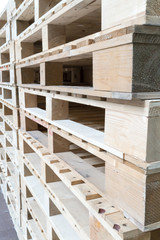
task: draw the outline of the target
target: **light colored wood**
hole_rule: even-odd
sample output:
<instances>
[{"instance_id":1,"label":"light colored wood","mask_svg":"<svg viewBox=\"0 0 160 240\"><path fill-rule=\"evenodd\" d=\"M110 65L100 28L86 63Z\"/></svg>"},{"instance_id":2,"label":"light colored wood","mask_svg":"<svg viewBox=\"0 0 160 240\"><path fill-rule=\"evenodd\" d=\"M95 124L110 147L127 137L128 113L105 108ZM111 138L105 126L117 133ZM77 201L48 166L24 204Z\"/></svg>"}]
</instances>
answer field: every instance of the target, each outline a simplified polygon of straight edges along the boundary
<instances>
[{"instance_id":1,"label":"light colored wood","mask_svg":"<svg viewBox=\"0 0 160 240\"><path fill-rule=\"evenodd\" d=\"M37 18L39 18L49 11L51 9L57 4L61 1L59 0L54 0L51 2L48 0L42 1L44 0L37 0L39 1L35 1L38 15Z\"/></svg>"},{"instance_id":2,"label":"light colored wood","mask_svg":"<svg viewBox=\"0 0 160 240\"><path fill-rule=\"evenodd\" d=\"M160 3L154 0L153 1L143 0L142 1L136 0L132 0L126 3L125 0L119 0L121 1L116 0L110 1L102 0L102 30L118 25L125 23L126 24L130 21L132 20L132 24L154 24L153 20L155 17L156 21L156 25L160 25L160 18L159 20L160 13L158 10L160 5L158 4ZM150 16L150 22L149 20L148 16L149 18Z\"/></svg>"},{"instance_id":3,"label":"light colored wood","mask_svg":"<svg viewBox=\"0 0 160 240\"><path fill-rule=\"evenodd\" d=\"M133 50L133 46L131 45L126 45L118 47L117 47L93 53L93 86L95 90L117 91L130 92L132 91L132 68Z\"/></svg>"},{"instance_id":4,"label":"light colored wood","mask_svg":"<svg viewBox=\"0 0 160 240\"><path fill-rule=\"evenodd\" d=\"M108 109L106 109L105 126L105 143L109 146L114 148L126 154L133 156L141 161L152 162L159 161L159 142L157 139L159 135L160 127L159 122L160 124L159 117L159 103L157 102L151 101L148 110L151 114L150 116L140 115L134 111L134 107L129 106L130 110L128 112L121 110L117 111ZM156 104L155 112L153 106L153 112L150 108L151 104ZM127 110L127 106L125 104L123 108ZM114 133L116 133L116 138L114 134ZM132 111L133 108L133 113Z\"/></svg>"},{"instance_id":5,"label":"light colored wood","mask_svg":"<svg viewBox=\"0 0 160 240\"><path fill-rule=\"evenodd\" d=\"M157 63L158 46L153 46L149 44L145 45L138 44L134 44L128 44L121 46L100 51L93 54L93 85L96 90L101 90L123 92L152 92L158 90L158 86L155 79L158 79L157 67L158 61ZM133 34L133 43L135 38ZM152 63L152 59L155 58ZM148 69L152 69L151 71Z\"/></svg>"},{"instance_id":6,"label":"light colored wood","mask_svg":"<svg viewBox=\"0 0 160 240\"><path fill-rule=\"evenodd\" d=\"M113 148L111 148L104 143L104 133L89 127L83 125L70 120L58 120L60 121L55 121L53 122L54 126L55 126L62 129L71 134L82 139L85 141L97 146L98 147L105 150L113 153L113 151L115 155L122 157L122 153Z\"/></svg>"},{"instance_id":7,"label":"light colored wood","mask_svg":"<svg viewBox=\"0 0 160 240\"><path fill-rule=\"evenodd\" d=\"M67 180L71 178L71 175L73 180L73 173L65 173L65 174L59 171L62 167L61 165L56 162L50 164L50 166L56 173L74 193L84 204L87 208L91 208L94 215L102 224L116 240L124 239L123 238L124 235L128 236L133 237L141 235L141 232L129 221L125 218L124 218L123 214L112 205L112 207L109 202L102 198L99 198L95 200L89 201L83 201L87 198L92 196L92 198L94 193L95 195L95 191L89 191L91 190L88 186L83 184L81 187L81 183L77 183L80 184L80 185L76 185L74 186L70 185L70 179L69 181ZM56 159L54 155L50 156L49 155L45 156L45 157L41 155L41 151L35 149L32 143L33 141L25 131L23 137L23 138L27 139L28 144L34 148L40 157L48 163L48 160L50 160L49 162L54 159L58 160ZM115 223L121 226L121 231L117 233L117 230L113 229L113 227ZM100 208L105 209L106 213L105 215L101 214L98 213ZM145 234L146 238L149 234Z\"/></svg>"},{"instance_id":8,"label":"light colored wood","mask_svg":"<svg viewBox=\"0 0 160 240\"><path fill-rule=\"evenodd\" d=\"M54 63L50 62L48 63L41 63L40 66L40 82L42 86L57 85L62 85L63 83L63 67L61 63Z\"/></svg>"},{"instance_id":9,"label":"light colored wood","mask_svg":"<svg viewBox=\"0 0 160 240\"><path fill-rule=\"evenodd\" d=\"M69 141L65 140L65 139L58 135L54 132L49 131L48 142L48 147L50 152L52 153L56 153L69 151L69 147L70 145Z\"/></svg>"},{"instance_id":10,"label":"light colored wood","mask_svg":"<svg viewBox=\"0 0 160 240\"><path fill-rule=\"evenodd\" d=\"M104 192L104 184L105 180L104 178L104 174L100 172L89 164L87 163L83 160L74 154L70 152L67 152L63 153L58 153L57 156L58 156L64 161L71 167L76 171L89 182L89 184L96 186L100 191Z\"/></svg>"},{"instance_id":11,"label":"light colored wood","mask_svg":"<svg viewBox=\"0 0 160 240\"><path fill-rule=\"evenodd\" d=\"M42 28L43 42L43 51L47 50L52 48L66 43L66 39L65 26L51 25L52 24L48 25L47 25Z\"/></svg>"},{"instance_id":12,"label":"light colored wood","mask_svg":"<svg viewBox=\"0 0 160 240\"><path fill-rule=\"evenodd\" d=\"M47 118L51 120L58 120L67 119L69 114L69 106L68 102L63 101L59 100L56 100L51 98L47 98L46 101Z\"/></svg>"},{"instance_id":13,"label":"light colored wood","mask_svg":"<svg viewBox=\"0 0 160 240\"><path fill-rule=\"evenodd\" d=\"M1 67L0 82L0 182L12 217L15 223L24 230L25 239L44 240L72 239L95 240L154 240L157 236L157 231L152 234L151 230L159 228L159 174L160 170L159 155L159 120L160 114L159 101L143 101L132 99L141 97L142 99L159 97L159 33L159 27L143 26L130 26L131 23L154 23L159 24L159 4L156 0L139 2L131 0L123 5L124 0L120 0L119 6L114 8L116 0L106 2L98 0L10 0L8 5L0 15L0 61ZM71 72L71 86L63 82L63 75L66 68ZM105 185L113 184L115 188L110 190L111 194L105 194ZM110 27L101 32L101 9L102 11L102 29L106 20ZM147 94L142 91L156 91L157 96L153 93ZM105 134L104 131L104 109L106 113ZM107 12L113 16L107 20ZM17 92L17 82L19 87L19 98ZM144 233L138 229L149 231ZM20 112L20 127L18 112ZM114 18L117 22L112 24ZM14 69L16 67L16 78ZM18 204L16 198L20 200Z\"/></svg>"},{"instance_id":14,"label":"light colored wood","mask_svg":"<svg viewBox=\"0 0 160 240\"><path fill-rule=\"evenodd\" d=\"M106 193L108 198L123 210L125 215L135 223L143 231L147 231L147 229L151 229L156 226L160 226L160 214L157 208L157 205L159 201L160 196L159 195L160 182L159 177L160 177L159 173L153 174L148 176L141 172L136 169L132 168L128 165L121 163L112 162L112 157L114 160L114 156L108 155L108 159L110 162L106 163L105 171L106 175Z\"/></svg>"},{"instance_id":15,"label":"light colored wood","mask_svg":"<svg viewBox=\"0 0 160 240\"><path fill-rule=\"evenodd\" d=\"M107 231L100 223L95 217L90 215L90 239L93 240L106 240L104 239L110 240L114 240L114 239Z\"/></svg>"}]
</instances>

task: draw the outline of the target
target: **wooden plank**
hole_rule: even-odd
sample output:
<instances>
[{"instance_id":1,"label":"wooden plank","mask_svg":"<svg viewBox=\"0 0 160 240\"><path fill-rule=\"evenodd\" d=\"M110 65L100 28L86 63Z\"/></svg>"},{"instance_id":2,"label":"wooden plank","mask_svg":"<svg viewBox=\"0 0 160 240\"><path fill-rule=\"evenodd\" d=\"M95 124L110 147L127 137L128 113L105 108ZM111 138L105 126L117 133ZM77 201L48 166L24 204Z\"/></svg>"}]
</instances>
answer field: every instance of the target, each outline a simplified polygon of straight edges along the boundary
<instances>
[{"instance_id":1,"label":"wooden plank","mask_svg":"<svg viewBox=\"0 0 160 240\"><path fill-rule=\"evenodd\" d=\"M52 216L51 219L52 223L54 227L54 231L56 232L58 237L63 240L80 240L79 236L75 233L64 217L60 214L58 215Z\"/></svg>"},{"instance_id":2,"label":"wooden plank","mask_svg":"<svg viewBox=\"0 0 160 240\"><path fill-rule=\"evenodd\" d=\"M87 163L79 157L74 154L70 152L67 152L63 153L57 153L57 157L58 156L70 166L75 170L83 177L88 181L94 185L103 192L104 192L104 182L105 184L104 174L100 172L89 164Z\"/></svg>"},{"instance_id":3,"label":"wooden plank","mask_svg":"<svg viewBox=\"0 0 160 240\"><path fill-rule=\"evenodd\" d=\"M57 121L53 121L54 126L55 126L70 133L71 134L75 135L75 136L80 138L87 142L89 142L94 145L98 146L100 148L113 153L113 151L115 155L122 157L122 153L111 148L104 143L104 133L103 133L99 131L88 127L70 120L61 120Z\"/></svg>"}]
</instances>

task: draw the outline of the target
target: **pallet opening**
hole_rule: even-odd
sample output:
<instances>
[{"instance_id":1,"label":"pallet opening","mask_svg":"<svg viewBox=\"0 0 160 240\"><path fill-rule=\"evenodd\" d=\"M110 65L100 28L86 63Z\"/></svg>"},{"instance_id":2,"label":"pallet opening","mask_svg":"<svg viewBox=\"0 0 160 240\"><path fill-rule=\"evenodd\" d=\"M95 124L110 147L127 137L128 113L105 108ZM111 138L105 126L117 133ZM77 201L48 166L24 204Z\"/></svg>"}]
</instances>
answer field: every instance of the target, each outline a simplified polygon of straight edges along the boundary
<instances>
[{"instance_id":1,"label":"pallet opening","mask_svg":"<svg viewBox=\"0 0 160 240\"><path fill-rule=\"evenodd\" d=\"M94 11L90 13L67 25L66 26L66 41L67 43L84 37L95 33L101 31L101 9L99 8Z\"/></svg>"},{"instance_id":2,"label":"pallet opening","mask_svg":"<svg viewBox=\"0 0 160 240\"><path fill-rule=\"evenodd\" d=\"M4 115L7 120L13 124L14 120L15 120L13 114L13 110L10 108L4 105Z\"/></svg>"},{"instance_id":3,"label":"pallet opening","mask_svg":"<svg viewBox=\"0 0 160 240\"><path fill-rule=\"evenodd\" d=\"M26 126L26 131L28 131L28 132L33 138L37 139L40 143L46 147L48 147L48 133L47 128L32 120L26 117L25 116Z\"/></svg>"},{"instance_id":4,"label":"pallet opening","mask_svg":"<svg viewBox=\"0 0 160 240\"><path fill-rule=\"evenodd\" d=\"M1 116L0 119L0 126L3 127L3 120Z\"/></svg>"},{"instance_id":5,"label":"pallet opening","mask_svg":"<svg viewBox=\"0 0 160 240\"><path fill-rule=\"evenodd\" d=\"M62 1L60 0L51 0L53 1L49 0L39 0L39 17L41 17L42 16L50 10L59 3Z\"/></svg>"},{"instance_id":6,"label":"pallet opening","mask_svg":"<svg viewBox=\"0 0 160 240\"><path fill-rule=\"evenodd\" d=\"M11 163L12 162L8 154L6 152L6 162L9 163L7 162Z\"/></svg>"},{"instance_id":7,"label":"pallet opening","mask_svg":"<svg viewBox=\"0 0 160 240\"><path fill-rule=\"evenodd\" d=\"M16 8L20 8L18 7L26 0L15 0L15 1Z\"/></svg>"},{"instance_id":8,"label":"pallet opening","mask_svg":"<svg viewBox=\"0 0 160 240\"><path fill-rule=\"evenodd\" d=\"M6 139L5 138L6 142L6 147L8 148L12 148L13 147L11 143Z\"/></svg>"},{"instance_id":9,"label":"pallet opening","mask_svg":"<svg viewBox=\"0 0 160 240\"><path fill-rule=\"evenodd\" d=\"M21 68L21 74L22 82L20 83L25 84L40 84L40 67L37 65L35 65L29 68L27 67L25 68Z\"/></svg>"},{"instance_id":10,"label":"pallet opening","mask_svg":"<svg viewBox=\"0 0 160 240\"><path fill-rule=\"evenodd\" d=\"M64 62L63 63L47 62L39 64L21 68L21 84L38 84L44 86L57 86L55 85L62 86L60 85L69 86L75 86L92 87L93 85L93 79L92 62L92 58L86 58L88 59L75 60Z\"/></svg>"},{"instance_id":11,"label":"pallet opening","mask_svg":"<svg viewBox=\"0 0 160 240\"><path fill-rule=\"evenodd\" d=\"M54 24L54 21L46 25L41 29L43 30L38 30L24 39L21 43L22 51L22 58L25 58L30 56L53 48L73 41L82 38L100 31L101 29L101 12L100 8L99 8L94 11L90 13L87 14L79 19L75 21L73 20L71 23L67 24L68 19L64 25L60 24ZM19 26L20 24L22 24L20 21ZM28 28L29 24L27 24ZM18 23L17 26L18 28Z\"/></svg>"},{"instance_id":12,"label":"pallet opening","mask_svg":"<svg viewBox=\"0 0 160 240\"><path fill-rule=\"evenodd\" d=\"M47 226L47 217L43 212L37 203L37 202L33 196L32 195L25 200L23 196L22 199L22 203L23 209L26 209L27 213L26 217L25 215L27 221L29 225L29 230L28 235L29 234L27 239L34 239L36 235L37 240L38 239L45 239ZM26 223L24 227L26 228Z\"/></svg>"},{"instance_id":13,"label":"pallet opening","mask_svg":"<svg viewBox=\"0 0 160 240\"><path fill-rule=\"evenodd\" d=\"M8 102L12 102L12 90L7 89L3 89L4 97L4 99L8 101Z\"/></svg>"},{"instance_id":14,"label":"pallet opening","mask_svg":"<svg viewBox=\"0 0 160 240\"><path fill-rule=\"evenodd\" d=\"M26 39L21 43L22 51L21 49L22 58L25 58L38 53L42 52L42 30L40 30L38 31L31 36Z\"/></svg>"},{"instance_id":15,"label":"pallet opening","mask_svg":"<svg viewBox=\"0 0 160 240\"><path fill-rule=\"evenodd\" d=\"M2 71L2 82L10 82L10 71L8 70L4 70L6 71Z\"/></svg>"},{"instance_id":16,"label":"pallet opening","mask_svg":"<svg viewBox=\"0 0 160 240\"><path fill-rule=\"evenodd\" d=\"M6 117L13 116L13 110L12 109L7 107L7 106L4 105L4 116Z\"/></svg>"},{"instance_id":17,"label":"pallet opening","mask_svg":"<svg viewBox=\"0 0 160 240\"><path fill-rule=\"evenodd\" d=\"M55 25L54 22L47 25L45 30L44 33L46 33L47 31L46 37L48 38L43 38L44 47L45 49L44 50L53 48L73 41L82 38L100 31L101 29L101 10L99 9L94 10L96 11L91 12L80 18L75 20L73 19L71 23L69 22L68 24L68 19L66 19L66 23L63 24L65 25L60 24Z\"/></svg>"},{"instance_id":18,"label":"pallet opening","mask_svg":"<svg viewBox=\"0 0 160 240\"><path fill-rule=\"evenodd\" d=\"M62 181L53 181L46 184L50 190L50 196L48 196L46 190L40 183L37 177L34 172L34 174L26 174L25 181L27 188L31 194L27 197L31 198L27 200L32 204L34 199L34 203L40 211L42 211L45 216L49 214L50 218L49 222L52 228L53 226L54 232L57 236L61 236L60 240L61 239L69 240L74 239L80 240L79 234L77 234L75 230L77 230L77 226L81 228L81 236L89 237L88 226L89 228L89 213L87 209L83 205L65 185ZM29 167L25 165L25 168L28 168L27 172L31 173ZM37 218L39 215L39 211L37 211ZM43 170L46 169L44 164L44 168L40 168ZM57 197L49 198L53 195ZM65 235L63 232L65 227ZM55 174L52 169L53 174ZM36 208L33 208L33 212L34 210ZM78 212L80 214L77 214L77 210Z\"/></svg>"},{"instance_id":19,"label":"pallet opening","mask_svg":"<svg viewBox=\"0 0 160 240\"><path fill-rule=\"evenodd\" d=\"M19 20L17 20L17 37L19 35L24 31L31 25L34 23L34 19L32 17L29 21Z\"/></svg>"},{"instance_id":20,"label":"pallet opening","mask_svg":"<svg viewBox=\"0 0 160 240\"><path fill-rule=\"evenodd\" d=\"M9 139L13 144L13 131L11 127L5 122L5 132L9 138Z\"/></svg>"},{"instance_id":21,"label":"pallet opening","mask_svg":"<svg viewBox=\"0 0 160 240\"><path fill-rule=\"evenodd\" d=\"M0 127L3 128L4 122L3 124L3 119L4 118L0 117Z\"/></svg>"},{"instance_id":22,"label":"pallet opening","mask_svg":"<svg viewBox=\"0 0 160 240\"><path fill-rule=\"evenodd\" d=\"M5 157L4 153L5 152L1 153L1 161L4 161ZM0 144L0 148L3 148L2 144Z\"/></svg>"},{"instance_id":23,"label":"pallet opening","mask_svg":"<svg viewBox=\"0 0 160 240\"><path fill-rule=\"evenodd\" d=\"M34 1L31 1L29 5L28 4L27 8L24 8L24 9L17 18L16 21L16 29L15 27L16 32L16 36L18 36L20 34L32 24L34 23L34 17L35 19L34 13L35 15L34 8ZM17 8L24 2L21 0L19 1L17 1L16 4Z\"/></svg>"},{"instance_id":24,"label":"pallet opening","mask_svg":"<svg viewBox=\"0 0 160 240\"><path fill-rule=\"evenodd\" d=\"M4 26L7 22L7 10L5 10L0 17L0 29L4 27Z\"/></svg>"},{"instance_id":25,"label":"pallet opening","mask_svg":"<svg viewBox=\"0 0 160 240\"><path fill-rule=\"evenodd\" d=\"M35 113L36 114L40 115L44 117L46 117L46 97L38 95L30 94L26 93L25 96L25 108L30 111Z\"/></svg>"},{"instance_id":26,"label":"pallet opening","mask_svg":"<svg viewBox=\"0 0 160 240\"><path fill-rule=\"evenodd\" d=\"M7 40L6 37L6 31L3 31L2 35L1 33L0 36L0 47L4 45L5 44Z\"/></svg>"},{"instance_id":27,"label":"pallet opening","mask_svg":"<svg viewBox=\"0 0 160 240\"><path fill-rule=\"evenodd\" d=\"M5 51L6 52L1 53L1 64L9 63L10 61L10 54L9 49Z\"/></svg>"},{"instance_id":28,"label":"pallet opening","mask_svg":"<svg viewBox=\"0 0 160 240\"><path fill-rule=\"evenodd\" d=\"M88 59L79 60L63 63L63 85L70 86L91 86L93 85L92 80L92 59L90 58Z\"/></svg>"},{"instance_id":29,"label":"pallet opening","mask_svg":"<svg viewBox=\"0 0 160 240\"><path fill-rule=\"evenodd\" d=\"M102 108L94 107L80 104L76 103L69 103L69 119L78 123L80 123L87 126L103 132L104 132L104 126L105 110Z\"/></svg>"}]
</instances>

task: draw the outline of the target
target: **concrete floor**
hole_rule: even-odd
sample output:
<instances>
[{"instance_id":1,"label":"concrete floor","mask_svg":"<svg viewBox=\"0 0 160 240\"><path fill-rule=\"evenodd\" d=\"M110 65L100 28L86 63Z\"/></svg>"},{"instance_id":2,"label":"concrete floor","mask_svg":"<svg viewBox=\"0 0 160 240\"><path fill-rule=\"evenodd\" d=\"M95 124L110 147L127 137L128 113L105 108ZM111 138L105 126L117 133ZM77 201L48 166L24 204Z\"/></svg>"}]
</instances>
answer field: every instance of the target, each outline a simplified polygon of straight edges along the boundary
<instances>
[{"instance_id":1,"label":"concrete floor","mask_svg":"<svg viewBox=\"0 0 160 240\"><path fill-rule=\"evenodd\" d=\"M0 240L18 240L18 238L13 225L9 212L7 208L7 206L2 193L0 188Z\"/></svg>"}]
</instances>

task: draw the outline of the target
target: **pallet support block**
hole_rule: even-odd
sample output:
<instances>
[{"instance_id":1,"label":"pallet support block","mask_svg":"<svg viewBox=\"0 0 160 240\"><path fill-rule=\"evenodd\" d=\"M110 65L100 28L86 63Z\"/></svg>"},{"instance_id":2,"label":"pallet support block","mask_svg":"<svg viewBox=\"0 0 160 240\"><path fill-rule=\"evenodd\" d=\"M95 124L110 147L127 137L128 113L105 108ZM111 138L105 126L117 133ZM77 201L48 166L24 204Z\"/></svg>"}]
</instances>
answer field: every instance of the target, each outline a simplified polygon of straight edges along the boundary
<instances>
[{"instance_id":1,"label":"pallet support block","mask_svg":"<svg viewBox=\"0 0 160 240\"><path fill-rule=\"evenodd\" d=\"M118 92L126 92L130 93L139 92L153 92L160 91L159 81L160 75L159 70L160 55L160 51L159 44L145 44L145 40L143 44L143 35L141 43L126 44L121 46L116 46L112 48L107 49L98 51L93 53L93 86L95 90L109 91ZM135 38L140 39L140 35L133 35L133 42ZM151 40L150 36L144 35L147 38ZM152 36L152 37L156 39L156 36Z\"/></svg>"},{"instance_id":2,"label":"pallet support block","mask_svg":"<svg viewBox=\"0 0 160 240\"><path fill-rule=\"evenodd\" d=\"M95 217L90 214L90 240L114 240L117 239L113 237L101 224ZM139 231L137 231L137 233L125 234L120 238L123 240L155 240L153 239L152 239L151 234L150 232L146 233L139 233ZM119 226L118 224L114 224L112 228L118 231L122 231L117 229L120 227Z\"/></svg>"},{"instance_id":3,"label":"pallet support block","mask_svg":"<svg viewBox=\"0 0 160 240\"><path fill-rule=\"evenodd\" d=\"M48 97L46 99L46 104L47 118L51 120L61 120L68 119L69 111L68 113L69 109L69 105L67 101L59 100Z\"/></svg>"},{"instance_id":4,"label":"pallet support block","mask_svg":"<svg viewBox=\"0 0 160 240\"><path fill-rule=\"evenodd\" d=\"M124 154L125 160L129 156L133 158L137 159L142 162L159 162L160 160L159 156L160 142L158 141L160 134L160 101L146 101L146 104L143 106L136 106L116 104L110 105L116 108L114 109L106 109L105 120L105 143L109 146L120 151Z\"/></svg>"},{"instance_id":5,"label":"pallet support block","mask_svg":"<svg viewBox=\"0 0 160 240\"><path fill-rule=\"evenodd\" d=\"M49 132L48 137L48 146L49 152L54 153L65 152L69 151L70 142L65 139L57 134L51 131L51 130L47 131Z\"/></svg>"},{"instance_id":6,"label":"pallet support block","mask_svg":"<svg viewBox=\"0 0 160 240\"><path fill-rule=\"evenodd\" d=\"M132 222L138 226L141 231L147 231L158 228L160 227L160 212L158 206L160 199L160 172L156 172L152 174L147 175L144 170L126 162L119 159L108 153L107 161L105 167L106 182L105 180L106 188L106 195L115 205L119 207L123 210L126 217L132 220Z\"/></svg>"},{"instance_id":7,"label":"pallet support block","mask_svg":"<svg viewBox=\"0 0 160 240\"><path fill-rule=\"evenodd\" d=\"M47 62L45 63L41 63L40 66L40 84L43 86L58 85L62 85L63 83L63 65L60 63Z\"/></svg>"}]
</instances>

